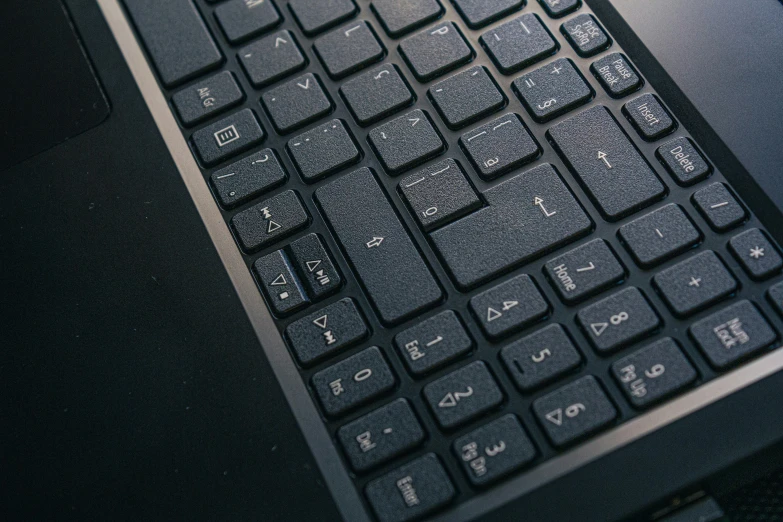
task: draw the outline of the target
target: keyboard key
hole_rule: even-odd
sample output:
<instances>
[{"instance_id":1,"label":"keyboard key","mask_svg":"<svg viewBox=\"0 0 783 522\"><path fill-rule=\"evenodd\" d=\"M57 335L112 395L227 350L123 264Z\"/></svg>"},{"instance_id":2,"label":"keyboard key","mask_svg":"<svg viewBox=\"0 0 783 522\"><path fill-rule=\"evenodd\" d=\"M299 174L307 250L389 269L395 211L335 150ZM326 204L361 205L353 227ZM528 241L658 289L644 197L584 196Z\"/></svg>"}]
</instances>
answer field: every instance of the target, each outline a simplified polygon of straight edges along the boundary
<instances>
[{"instance_id":1,"label":"keyboard key","mask_svg":"<svg viewBox=\"0 0 783 522\"><path fill-rule=\"evenodd\" d=\"M263 141L266 136L255 115L250 109L244 109L218 121L193 133L191 142L199 157L205 165L213 165L225 160Z\"/></svg>"},{"instance_id":2,"label":"keyboard key","mask_svg":"<svg viewBox=\"0 0 783 522\"><path fill-rule=\"evenodd\" d=\"M341 120L334 119L289 140L287 148L305 182L312 182L336 172L361 160L361 155L353 138Z\"/></svg>"},{"instance_id":3,"label":"keyboard key","mask_svg":"<svg viewBox=\"0 0 783 522\"><path fill-rule=\"evenodd\" d=\"M469 62L473 57L473 51L464 39L456 25L451 22L445 22L408 37L400 43L399 50L414 74L420 82L426 82L444 74L465 63Z\"/></svg>"},{"instance_id":4,"label":"keyboard key","mask_svg":"<svg viewBox=\"0 0 783 522\"><path fill-rule=\"evenodd\" d=\"M289 345L302 365L309 366L325 357L338 352L362 340L368 336L369 332L365 322L353 301L349 298L345 298L290 324L284 332Z\"/></svg>"},{"instance_id":5,"label":"keyboard key","mask_svg":"<svg viewBox=\"0 0 783 522\"><path fill-rule=\"evenodd\" d=\"M715 253L711 251L705 251L673 266L657 274L653 279L653 283L664 298L674 314L680 317L685 317L693 314L731 295L737 290L738 286L735 279Z\"/></svg>"},{"instance_id":6,"label":"keyboard key","mask_svg":"<svg viewBox=\"0 0 783 522\"><path fill-rule=\"evenodd\" d=\"M235 215L231 221L231 225L242 248L246 252L251 252L273 243L308 225L309 221L309 216L302 204L297 193L292 190L288 190L279 194Z\"/></svg>"},{"instance_id":7,"label":"keyboard key","mask_svg":"<svg viewBox=\"0 0 783 522\"><path fill-rule=\"evenodd\" d=\"M700 212L713 229L720 232L726 231L739 225L746 221L748 216L743 206L735 197L728 187L721 183L714 183L695 193L692 198L694 205Z\"/></svg>"},{"instance_id":8,"label":"keyboard key","mask_svg":"<svg viewBox=\"0 0 783 522\"><path fill-rule=\"evenodd\" d=\"M473 346L473 342L457 316L453 311L444 311L398 334L394 340L396 346L409 371L416 376L421 376L470 351Z\"/></svg>"},{"instance_id":9,"label":"keyboard key","mask_svg":"<svg viewBox=\"0 0 783 522\"><path fill-rule=\"evenodd\" d=\"M456 491L442 465L435 454L429 453L369 483L365 490L368 501L380 522L408 522L431 513L451 502L456 495Z\"/></svg>"},{"instance_id":10,"label":"keyboard key","mask_svg":"<svg viewBox=\"0 0 783 522\"><path fill-rule=\"evenodd\" d=\"M590 232L593 224L551 165L544 164L514 177L484 192L483 197L489 206L475 212L431 233L432 240L457 284L464 289L474 286L516 266L536 258L557 247L569 243Z\"/></svg>"},{"instance_id":11,"label":"keyboard key","mask_svg":"<svg viewBox=\"0 0 783 522\"><path fill-rule=\"evenodd\" d=\"M313 375L312 384L328 416L336 416L346 412L391 390L396 383L396 379L381 353L378 347L372 346L332 366Z\"/></svg>"},{"instance_id":12,"label":"keyboard key","mask_svg":"<svg viewBox=\"0 0 783 522\"><path fill-rule=\"evenodd\" d=\"M566 373L580 366L582 362L582 357L561 325L555 324L542 329L503 348L500 354L502 360L517 386L524 392L532 390L561 377Z\"/></svg>"},{"instance_id":13,"label":"keyboard key","mask_svg":"<svg viewBox=\"0 0 783 522\"><path fill-rule=\"evenodd\" d=\"M215 15L223 31L230 42L236 44L269 30L278 25L282 20L272 0L231 0L218 6L215 10Z\"/></svg>"},{"instance_id":14,"label":"keyboard key","mask_svg":"<svg viewBox=\"0 0 783 522\"><path fill-rule=\"evenodd\" d=\"M274 152L270 149L266 149L239 160L231 165L215 172L211 177L211 181L221 205L226 208L231 208L248 201L262 194L283 183L287 180L287 175Z\"/></svg>"},{"instance_id":15,"label":"keyboard key","mask_svg":"<svg viewBox=\"0 0 783 522\"><path fill-rule=\"evenodd\" d=\"M425 433L407 400L398 399L340 428L337 435L354 471L365 471L399 456L418 446L424 441Z\"/></svg>"},{"instance_id":16,"label":"keyboard key","mask_svg":"<svg viewBox=\"0 0 783 522\"><path fill-rule=\"evenodd\" d=\"M611 41L603 29L597 22L593 16L588 14L582 14L571 19L562 24L561 29L566 38L575 50L580 56L587 57L594 55L611 45Z\"/></svg>"},{"instance_id":17,"label":"keyboard key","mask_svg":"<svg viewBox=\"0 0 783 522\"><path fill-rule=\"evenodd\" d=\"M445 145L426 113L417 109L378 127L370 131L368 138L371 144L387 172L392 175L398 174L443 153Z\"/></svg>"},{"instance_id":18,"label":"keyboard key","mask_svg":"<svg viewBox=\"0 0 783 522\"><path fill-rule=\"evenodd\" d=\"M321 299L339 289L342 283L342 279L320 238L315 234L309 234L291 243L289 248L295 265L307 289L307 294L316 299Z\"/></svg>"},{"instance_id":19,"label":"keyboard key","mask_svg":"<svg viewBox=\"0 0 783 522\"><path fill-rule=\"evenodd\" d=\"M654 95L648 93L640 96L630 101L623 106L623 110L642 138L648 141L654 141L662 136L671 132L676 128L676 124L666 110Z\"/></svg>"},{"instance_id":20,"label":"keyboard key","mask_svg":"<svg viewBox=\"0 0 783 522\"><path fill-rule=\"evenodd\" d=\"M509 114L494 120L463 135L460 139L460 144L482 178L486 180L491 180L537 158L542 151L528 130L516 114Z\"/></svg>"},{"instance_id":21,"label":"keyboard key","mask_svg":"<svg viewBox=\"0 0 783 522\"><path fill-rule=\"evenodd\" d=\"M755 280L764 280L780 272L783 267L783 260L778 250L763 231L753 228L734 237L729 242L729 248L748 274Z\"/></svg>"},{"instance_id":22,"label":"keyboard key","mask_svg":"<svg viewBox=\"0 0 783 522\"><path fill-rule=\"evenodd\" d=\"M279 250L257 260L253 266L254 271L268 303L277 314L282 315L289 313L309 303L300 283L293 271L290 262L283 251Z\"/></svg>"},{"instance_id":23,"label":"keyboard key","mask_svg":"<svg viewBox=\"0 0 783 522\"><path fill-rule=\"evenodd\" d=\"M428 92L430 98L443 119L450 128L457 129L503 108L506 103L506 99L484 67L476 66L451 77L432 86Z\"/></svg>"},{"instance_id":24,"label":"keyboard key","mask_svg":"<svg viewBox=\"0 0 783 522\"><path fill-rule=\"evenodd\" d=\"M223 62L223 57L216 45L196 8L191 0L174 0L163 2L156 0L126 0L125 4L127 8L164 85L170 88L196 77L216 67Z\"/></svg>"},{"instance_id":25,"label":"keyboard key","mask_svg":"<svg viewBox=\"0 0 783 522\"><path fill-rule=\"evenodd\" d=\"M401 180L399 187L403 195L421 226L428 231L452 221L463 215L480 207L481 203L475 191L466 178L465 173L456 161L452 159L447 159Z\"/></svg>"},{"instance_id":26,"label":"keyboard key","mask_svg":"<svg viewBox=\"0 0 783 522\"><path fill-rule=\"evenodd\" d=\"M581 4L580 0L539 0L541 4L544 8L548 15L554 18L559 18L577 9Z\"/></svg>"},{"instance_id":27,"label":"keyboard key","mask_svg":"<svg viewBox=\"0 0 783 522\"><path fill-rule=\"evenodd\" d=\"M758 310L755 305L745 299L693 324L689 330L689 334L714 367L722 369L732 365L747 357L772 345L777 340L777 334Z\"/></svg>"},{"instance_id":28,"label":"keyboard key","mask_svg":"<svg viewBox=\"0 0 783 522\"><path fill-rule=\"evenodd\" d=\"M642 293L637 288L629 287L583 309L577 315L577 320L597 350L602 353L613 351L636 341L653 333L661 324L659 317Z\"/></svg>"},{"instance_id":29,"label":"keyboard key","mask_svg":"<svg viewBox=\"0 0 783 522\"><path fill-rule=\"evenodd\" d=\"M447 429L454 428L500 405L504 397L494 378L483 361L476 361L453 372L425 386L423 390L424 397L440 426Z\"/></svg>"},{"instance_id":30,"label":"keyboard key","mask_svg":"<svg viewBox=\"0 0 783 522\"><path fill-rule=\"evenodd\" d=\"M619 360L612 364L612 373L620 386L633 406L637 408L644 408L670 396L695 381L697 377L697 373L674 340L670 338L665 338L637 351L630 355Z\"/></svg>"},{"instance_id":31,"label":"keyboard key","mask_svg":"<svg viewBox=\"0 0 783 522\"><path fill-rule=\"evenodd\" d=\"M293 13L303 31L309 36L322 32L355 15L358 11L358 9L352 0L319 0L314 2L313 0L289 0L289 7Z\"/></svg>"},{"instance_id":32,"label":"keyboard key","mask_svg":"<svg viewBox=\"0 0 783 522\"><path fill-rule=\"evenodd\" d=\"M605 107L595 106L553 126L549 131L549 137L602 213L610 220L617 220L648 205L666 194L666 188L634 146Z\"/></svg>"},{"instance_id":33,"label":"keyboard key","mask_svg":"<svg viewBox=\"0 0 783 522\"><path fill-rule=\"evenodd\" d=\"M315 195L326 219L333 229L356 273L384 323L395 324L424 310L441 300L443 295L441 290L369 168L362 168L318 189Z\"/></svg>"},{"instance_id":34,"label":"keyboard key","mask_svg":"<svg viewBox=\"0 0 783 522\"><path fill-rule=\"evenodd\" d=\"M698 244L701 240L701 234L680 206L672 203L668 204L633 221L619 228L618 235L639 265L645 267L651 267L682 253Z\"/></svg>"},{"instance_id":35,"label":"keyboard key","mask_svg":"<svg viewBox=\"0 0 783 522\"><path fill-rule=\"evenodd\" d=\"M775 284L771 287L767 293L767 296L770 302L772 303L779 315L783 316L783 282Z\"/></svg>"},{"instance_id":36,"label":"keyboard key","mask_svg":"<svg viewBox=\"0 0 783 522\"><path fill-rule=\"evenodd\" d=\"M522 76L513 82L512 86L530 114L536 121L543 122L550 120L590 100L593 96L592 90L570 60L562 58Z\"/></svg>"},{"instance_id":37,"label":"keyboard key","mask_svg":"<svg viewBox=\"0 0 783 522\"><path fill-rule=\"evenodd\" d=\"M392 64L386 64L369 71L343 84L340 91L348 107L359 124L365 126L375 122L400 110L412 104L414 99L409 87L396 66Z\"/></svg>"},{"instance_id":38,"label":"keyboard key","mask_svg":"<svg viewBox=\"0 0 783 522\"><path fill-rule=\"evenodd\" d=\"M278 132L284 134L302 127L330 113L332 109L332 102L324 91L317 77L310 72L264 93L261 100Z\"/></svg>"},{"instance_id":39,"label":"keyboard key","mask_svg":"<svg viewBox=\"0 0 783 522\"><path fill-rule=\"evenodd\" d=\"M571 383L535 401L532 406L534 412L554 446L561 447L587 436L603 428L612 422L617 416L617 412L614 406L595 377L589 375Z\"/></svg>"},{"instance_id":40,"label":"keyboard key","mask_svg":"<svg viewBox=\"0 0 783 522\"><path fill-rule=\"evenodd\" d=\"M472 28L479 28L501 18L507 14L524 6L524 0L453 0L456 7L468 25Z\"/></svg>"},{"instance_id":41,"label":"keyboard key","mask_svg":"<svg viewBox=\"0 0 783 522\"><path fill-rule=\"evenodd\" d=\"M494 339L506 336L546 317L549 312L549 305L531 278L527 275L522 274L481 293L470 299L470 307L479 324L487 336Z\"/></svg>"},{"instance_id":42,"label":"keyboard key","mask_svg":"<svg viewBox=\"0 0 783 522\"><path fill-rule=\"evenodd\" d=\"M238 57L249 79L255 88L259 88L269 85L303 68L307 62L301 50L292 33L287 30L283 30L254 42L239 50Z\"/></svg>"},{"instance_id":43,"label":"keyboard key","mask_svg":"<svg viewBox=\"0 0 783 522\"><path fill-rule=\"evenodd\" d=\"M625 277L625 270L613 251L604 240L596 239L572 250L548 262L544 268L545 273L563 301L569 304L573 304L592 296L621 282Z\"/></svg>"},{"instance_id":44,"label":"keyboard key","mask_svg":"<svg viewBox=\"0 0 783 522\"><path fill-rule=\"evenodd\" d=\"M547 56L554 54L559 47L551 35L535 14L525 14L494 29L482 35L479 40L500 71L504 74L510 74L541 60Z\"/></svg>"},{"instance_id":45,"label":"keyboard key","mask_svg":"<svg viewBox=\"0 0 783 522\"><path fill-rule=\"evenodd\" d=\"M443 9L438 0L373 0L372 7L384 28L389 35L396 38L430 22L436 19L443 13Z\"/></svg>"},{"instance_id":46,"label":"keyboard key","mask_svg":"<svg viewBox=\"0 0 783 522\"><path fill-rule=\"evenodd\" d=\"M516 416L508 414L477 429L456 440L453 446L453 451L458 456L464 471L471 483L475 486L482 486L505 476L533 460L537 454L535 447L525 432Z\"/></svg>"},{"instance_id":47,"label":"keyboard key","mask_svg":"<svg viewBox=\"0 0 783 522\"><path fill-rule=\"evenodd\" d=\"M596 77L610 96L617 98L622 97L636 90L641 86L642 82L640 78L625 56L619 53L611 53L598 60L591 65L591 71Z\"/></svg>"},{"instance_id":48,"label":"keyboard key","mask_svg":"<svg viewBox=\"0 0 783 522\"><path fill-rule=\"evenodd\" d=\"M711 172L711 167L688 138L683 137L679 137L662 145L657 149L656 154L658 158L678 184L685 186L694 184L706 178Z\"/></svg>"},{"instance_id":49,"label":"keyboard key","mask_svg":"<svg viewBox=\"0 0 783 522\"><path fill-rule=\"evenodd\" d=\"M370 25L364 21L358 21L337 29L332 32L321 37L315 41L314 49L332 78L339 79L382 59L386 51L378 40Z\"/></svg>"},{"instance_id":50,"label":"keyboard key","mask_svg":"<svg viewBox=\"0 0 783 522\"><path fill-rule=\"evenodd\" d=\"M234 78L231 72L224 71L184 89L173 95L172 102L184 126L190 126L226 110L236 105L244 99L244 94Z\"/></svg>"}]
</instances>

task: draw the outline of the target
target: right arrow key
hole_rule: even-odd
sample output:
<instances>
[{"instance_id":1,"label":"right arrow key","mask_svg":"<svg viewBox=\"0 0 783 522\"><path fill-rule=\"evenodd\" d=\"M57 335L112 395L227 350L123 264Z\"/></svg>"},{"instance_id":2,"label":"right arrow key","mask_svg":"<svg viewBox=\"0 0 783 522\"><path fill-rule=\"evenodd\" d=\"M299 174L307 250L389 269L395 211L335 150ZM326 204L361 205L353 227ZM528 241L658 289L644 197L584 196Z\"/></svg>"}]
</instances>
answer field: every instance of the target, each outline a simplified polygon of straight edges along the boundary
<instances>
[{"instance_id":1,"label":"right arrow key","mask_svg":"<svg viewBox=\"0 0 783 522\"><path fill-rule=\"evenodd\" d=\"M589 435L611 423L617 417L617 410L605 393L595 376L588 375L561 388L535 401L532 407L535 414L550 439L555 446L561 447Z\"/></svg>"}]
</instances>

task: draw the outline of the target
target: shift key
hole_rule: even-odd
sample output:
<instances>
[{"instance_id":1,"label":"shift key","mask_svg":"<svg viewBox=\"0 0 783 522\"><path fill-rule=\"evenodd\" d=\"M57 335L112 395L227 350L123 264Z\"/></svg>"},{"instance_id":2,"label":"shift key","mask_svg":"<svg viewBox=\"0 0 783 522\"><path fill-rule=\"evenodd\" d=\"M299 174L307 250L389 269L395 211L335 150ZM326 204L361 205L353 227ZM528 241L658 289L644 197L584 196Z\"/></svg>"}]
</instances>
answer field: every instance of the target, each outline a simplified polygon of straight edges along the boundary
<instances>
[{"instance_id":1,"label":"shift key","mask_svg":"<svg viewBox=\"0 0 783 522\"><path fill-rule=\"evenodd\" d=\"M362 168L318 189L315 195L328 221L331 225L383 322L389 324L396 324L439 301L442 297L442 291L370 170Z\"/></svg>"},{"instance_id":2,"label":"shift key","mask_svg":"<svg viewBox=\"0 0 783 522\"><path fill-rule=\"evenodd\" d=\"M606 108L602 106L595 106L553 126L548 133L555 146L605 217L614 221L645 207L665 195L666 189L660 180L626 135Z\"/></svg>"}]
</instances>

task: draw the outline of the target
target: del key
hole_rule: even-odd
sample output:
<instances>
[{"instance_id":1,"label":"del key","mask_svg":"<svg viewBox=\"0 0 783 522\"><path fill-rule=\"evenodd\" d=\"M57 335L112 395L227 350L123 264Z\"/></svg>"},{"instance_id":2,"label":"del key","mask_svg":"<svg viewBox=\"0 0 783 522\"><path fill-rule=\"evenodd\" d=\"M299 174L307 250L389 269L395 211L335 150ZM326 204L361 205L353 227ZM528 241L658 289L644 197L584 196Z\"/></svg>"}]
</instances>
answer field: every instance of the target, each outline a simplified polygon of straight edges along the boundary
<instances>
[{"instance_id":1,"label":"del key","mask_svg":"<svg viewBox=\"0 0 783 522\"><path fill-rule=\"evenodd\" d=\"M381 318L386 323L396 323L441 300L442 292L378 183L368 168L362 168L318 189L316 197L325 215L335 232L367 291Z\"/></svg>"}]
</instances>

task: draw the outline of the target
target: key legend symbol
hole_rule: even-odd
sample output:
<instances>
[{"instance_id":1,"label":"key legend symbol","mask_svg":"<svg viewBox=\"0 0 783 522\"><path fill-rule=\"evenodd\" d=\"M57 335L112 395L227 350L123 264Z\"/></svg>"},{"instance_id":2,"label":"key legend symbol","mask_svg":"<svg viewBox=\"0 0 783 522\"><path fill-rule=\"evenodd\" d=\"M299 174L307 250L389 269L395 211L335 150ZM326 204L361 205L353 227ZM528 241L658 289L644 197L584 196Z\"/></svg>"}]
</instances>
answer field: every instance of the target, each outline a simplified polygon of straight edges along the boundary
<instances>
[{"instance_id":1,"label":"key legend symbol","mask_svg":"<svg viewBox=\"0 0 783 522\"><path fill-rule=\"evenodd\" d=\"M234 124L229 126L214 133L214 135L217 145L221 148L230 143L239 139L240 136Z\"/></svg>"}]
</instances>

